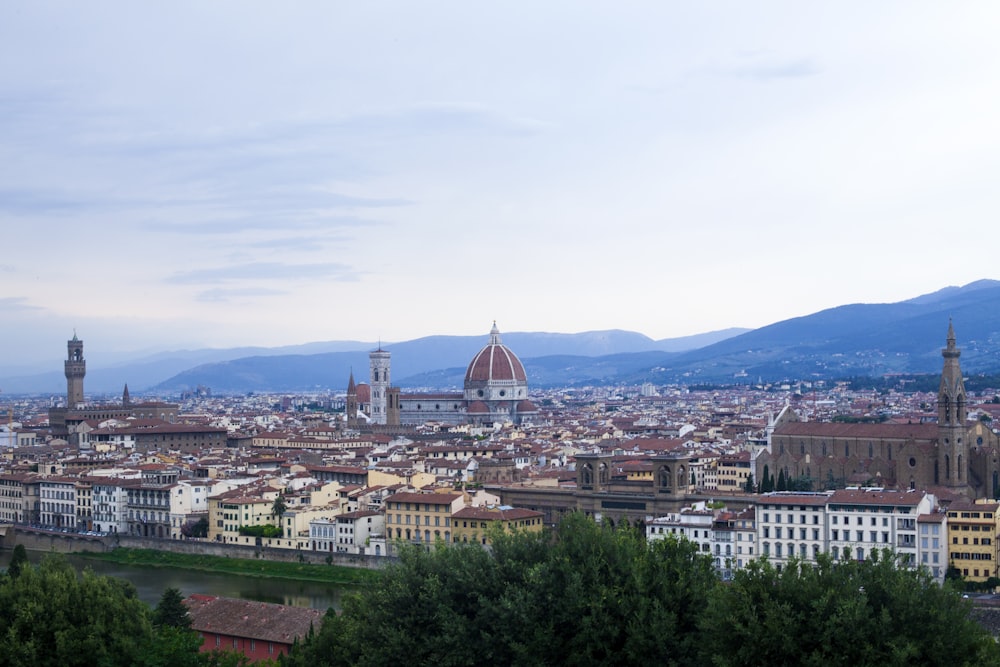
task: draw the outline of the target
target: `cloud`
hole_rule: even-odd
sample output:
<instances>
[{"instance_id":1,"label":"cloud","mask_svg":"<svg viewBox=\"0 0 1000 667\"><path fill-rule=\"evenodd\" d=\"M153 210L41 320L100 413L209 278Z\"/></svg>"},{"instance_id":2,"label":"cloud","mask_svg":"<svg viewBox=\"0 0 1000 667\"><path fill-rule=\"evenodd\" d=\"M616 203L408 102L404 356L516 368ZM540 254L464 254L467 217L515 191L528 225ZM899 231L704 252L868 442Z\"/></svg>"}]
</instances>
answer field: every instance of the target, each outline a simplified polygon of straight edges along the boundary
<instances>
[{"instance_id":1,"label":"cloud","mask_svg":"<svg viewBox=\"0 0 1000 667\"><path fill-rule=\"evenodd\" d=\"M145 223L146 230L165 233L191 235L241 234L250 230L278 231L282 232L324 230L336 230L368 228L385 224L379 221L352 216L334 215L324 215L319 212L293 211L283 211L277 210L255 215L242 215L238 212L234 212L232 217L225 217L202 219L189 223L180 223L160 221Z\"/></svg>"},{"instance_id":2,"label":"cloud","mask_svg":"<svg viewBox=\"0 0 1000 667\"><path fill-rule=\"evenodd\" d=\"M45 309L28 303L28 299L24 297L0 297L0 308L8 313L12 311L19 311L23 312L30 311L41 311ZM7 267L0 267L0 270L6 271Z\"/></svg>"},{"instance_id":3,"label":"cloud","mask_svg":"<svg viewBox=\"0 0 1000 667\"><path fill-rule=\"evenodd\" d=\"M777 79L799 78L815 76L822 73L822 69L810 59L800 59L781 62L764 63L724 68L720 71L733 77L765 81Z\"/></svg>"},{"instance_id":4,"label":"cloud","mask_svg":"<svg viewBox=\"0 0 1000 667\"><path fill-rule=\"evenodd\" d=\"M340 282L350 282L357 281L361 274L350 266L339 263L289 264L274 262L256 262L237 265L181 271L168 278L167 282L176 284L223 283L234 281L305 280L311 280L319 278L330 279Z\"/></svg>"},{"instance_id":5,"label":"cloud","mask_svg":"<svg viewBox=\"0 0 1000 667\"><path fill-rule=\"evenodd\" d=\"M260 288L252 288L226 289L220 288L218 289L207 290L197 294L197 300L202 302L217 303L245 300L251 300L262 297L283 296L287 295L289 291Z\"/></svg>"}]
</instances>

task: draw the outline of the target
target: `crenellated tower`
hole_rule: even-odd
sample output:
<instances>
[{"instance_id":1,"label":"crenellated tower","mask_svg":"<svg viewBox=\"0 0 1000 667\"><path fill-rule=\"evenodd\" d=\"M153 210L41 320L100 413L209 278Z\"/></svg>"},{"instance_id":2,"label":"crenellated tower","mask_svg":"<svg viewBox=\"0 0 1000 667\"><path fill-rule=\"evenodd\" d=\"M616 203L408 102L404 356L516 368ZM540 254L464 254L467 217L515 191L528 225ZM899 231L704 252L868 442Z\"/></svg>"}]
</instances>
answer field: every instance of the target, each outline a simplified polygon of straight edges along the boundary
<instances>
[{"instance_id":1,"label":"crenellated tower","mask_svg":"<svg viewBox=\"0 0 1000 667\"><path fill-rule=\"evenodd\" d=\"M65 376L67 380L67 407L72 409L84 403L84 390L83 383L86 372L86 364L83 354L83 341L78 339L75 330L73 338L68 341L68 356L64 364Z\"/></svg>"},{"instance_id":2,"label":"crenellated tower","mask_svg":"<svg viewBox=\"0 0 1000 667\"><path fill-rule=\"evenodd\" d=\"M968 430L966 394L959 359L961 352L957 347L953 324L949 321L946 346L942 351L943 366L938 395L938 452L935 468L935 482L960 494L968 496L972 493L968 478L969 464L969 449L966 436Z\"/></svg>"}]
</instances>

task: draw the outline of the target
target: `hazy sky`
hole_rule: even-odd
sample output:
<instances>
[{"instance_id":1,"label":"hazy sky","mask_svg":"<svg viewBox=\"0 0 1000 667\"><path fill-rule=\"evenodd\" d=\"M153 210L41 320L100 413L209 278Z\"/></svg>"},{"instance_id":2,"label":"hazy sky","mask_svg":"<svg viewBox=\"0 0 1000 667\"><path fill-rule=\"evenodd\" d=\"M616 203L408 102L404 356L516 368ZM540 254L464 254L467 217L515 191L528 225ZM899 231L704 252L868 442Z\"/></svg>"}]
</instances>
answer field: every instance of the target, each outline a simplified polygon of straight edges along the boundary
<instances>
[{"instance_id":1,"label":"hazy sky","mask_svg":"<svg viewBox=\"0 0 1000 667\"><path fill-rule=\"evenodd\" d=\"M516 2L423 1L177 2L4 0L0 5L0 340L0 372L40 359L60 360L75 327L91 358L138 350L288 344L341 339L397 341L435 334L487 334L494 318L503 331L582 331L622 327L662 339L730 327L755 327L846 303L896 301L982 278L1000 278L995 266L1000 235L1000 2Z\"/></svg>"}]
</instances>

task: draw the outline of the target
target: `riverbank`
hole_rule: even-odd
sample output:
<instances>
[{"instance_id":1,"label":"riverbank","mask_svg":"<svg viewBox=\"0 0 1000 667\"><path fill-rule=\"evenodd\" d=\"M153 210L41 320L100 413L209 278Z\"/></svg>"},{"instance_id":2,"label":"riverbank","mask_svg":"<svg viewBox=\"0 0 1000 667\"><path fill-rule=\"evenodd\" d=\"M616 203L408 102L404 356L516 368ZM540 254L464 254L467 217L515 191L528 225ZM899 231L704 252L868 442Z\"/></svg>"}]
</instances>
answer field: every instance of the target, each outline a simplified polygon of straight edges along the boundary
<instances>
[{"instance_id":1,"label":"riverbank","mask_svg":"<svg viewBox=\"0 0 1000 667\"><path fill-rule=\"evenodd\" d=\"M231 558L199 554L189 554L146 549L119 548L106 552L75 552L77 557L127 565L171 568L239 575L251 577L284 579L296 581L315 582L354 587L364 587L372 584L377 578L377 572L366 569L327 564L317 564Z\"/></svg>"}]
</instances>

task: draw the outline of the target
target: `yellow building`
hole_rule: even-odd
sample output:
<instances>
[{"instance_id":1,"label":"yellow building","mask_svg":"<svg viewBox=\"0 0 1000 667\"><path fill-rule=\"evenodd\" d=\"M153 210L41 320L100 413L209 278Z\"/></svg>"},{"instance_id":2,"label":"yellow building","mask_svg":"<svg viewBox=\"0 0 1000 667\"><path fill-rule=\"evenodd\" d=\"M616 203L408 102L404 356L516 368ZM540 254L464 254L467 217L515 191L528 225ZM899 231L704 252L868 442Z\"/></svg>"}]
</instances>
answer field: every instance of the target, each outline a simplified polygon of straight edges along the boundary
<instances>
[{"instance_id":1,"label":"yellow building","mask_svg":"<svg viewBox=\"0 0 1000 667\"><path fill-rule=\"evenodd\" d=\"M399 492L383 501L386 513L386 537L390 540L400 540L428 545L441 541L449 544L452 540L452 515L465 505L465 495L460 493L427 493Z\"/></svg>"},{"instance_id":2,"label":"yellow building","mask_svg":"<svg viewBox=\"0 0 1000 667\"><path fill-rule=\"evenodd\" d=\"M239 530L240 526L259 526L271 524L277 525L278 521L272 514L273 500L268 500L260 496L248 495L244 489L237 489L209 499L209 526L208 539L229 543L254 543L254 537L246 538L240 535Z\"/></svg>"},{"instance_id":3,"label":"yellow building","mask_svg":"<svg viewBox=\"0 0 1000 667\"><path fill-rule=\"evenodd\" d=\"M991 577L998 577L998 534L1000 534L1000 503L987 500L980 500L973 503L966 501L953 502L947 510L948 556L950 566L957 569L966 581L984 582Z\"/></svg>"},{"instance_id":4,"label":"yellow building","mask_svg":"<svg viewBox=\"0 0 1000 667\"><path fill-rule=\"evenodd\" d=\"M744 491L751 472L751 456L749 451L743 451L737 453L720 456L717 462L717 490L722 491Z\"/></svg>"},{"instance_id":5,"label":"yellow building","mask_svg":"<svg viewBox=\"0 0 1000 667\"><path fill-rule=\"evenodd\" d=\"M534 510L506 507L470 507L463 507L452 515L453 543L470 542L486 545L490 543L490 535L496 530L511 532L517 531L540 532L543 527L543 513Z\"/></svg>"}]
</instances>

